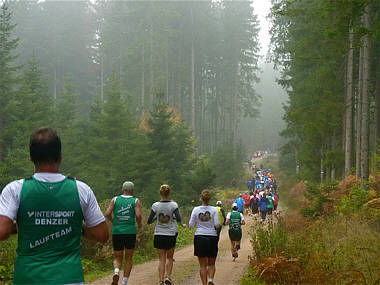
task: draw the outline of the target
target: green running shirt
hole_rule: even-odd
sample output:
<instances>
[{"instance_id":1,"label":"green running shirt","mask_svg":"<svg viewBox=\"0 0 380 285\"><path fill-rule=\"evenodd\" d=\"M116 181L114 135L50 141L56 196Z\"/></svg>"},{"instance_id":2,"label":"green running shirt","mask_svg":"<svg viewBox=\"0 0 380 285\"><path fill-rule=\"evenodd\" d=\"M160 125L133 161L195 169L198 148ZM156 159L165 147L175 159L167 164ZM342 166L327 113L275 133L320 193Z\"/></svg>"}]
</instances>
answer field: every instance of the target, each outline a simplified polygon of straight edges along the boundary
<instances>
[{"instance_id":1,"label":"green running shirt","mask_svg":"<svg viewBox=\"0 0 380 285\"><path fill-rule=\"evenodd\" d=\"M84 275L80 259L80 239L82 232L83 213L80 204L80 200L76 180L68 177L59 182L51 183L38 181L32 177L24 180L21 192L20 203L17 216L18 232L18 245L14 273L14 284L37 284L50 285L75 283L84 282Z\"/></svg>"},{"instance_id":2,"label":"green running shirt","mask_svg":"<svg viewBox=\"0 0 380 285\"><path fill-rule=\"evenodd\" d=\"M114 212L113 210L114 218L112 228L112 234L136 234L135 208L137 198L130 196L126 197L122 195L117 196L114 202Z\"/></svg>"},{"instance_id":3,"label":"green running shirt","mask_svg":"<svg viewBox=\"0 0 380 285\"><path fill-rule=\"evenodd\" d=\"M229 230L232 230L237 231L241 229L241 219L240 212L234 211L230 213L229 228Z\"/></svg>"}]
</instances>

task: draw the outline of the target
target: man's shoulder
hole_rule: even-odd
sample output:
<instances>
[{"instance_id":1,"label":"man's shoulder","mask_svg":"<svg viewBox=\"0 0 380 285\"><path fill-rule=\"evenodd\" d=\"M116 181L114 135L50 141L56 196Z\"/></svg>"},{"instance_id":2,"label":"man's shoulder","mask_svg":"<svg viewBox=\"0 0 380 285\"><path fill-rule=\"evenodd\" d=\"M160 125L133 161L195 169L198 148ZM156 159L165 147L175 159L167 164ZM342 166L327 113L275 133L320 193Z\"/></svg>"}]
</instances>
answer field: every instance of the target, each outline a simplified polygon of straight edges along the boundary
<instances>
[{"instance_id":1,"label":"man's shoulder","mask_svg":"<svg viewBox=\"0 0 380 285\"><path fill-rule=\"evenodd\" d=\"M4 187L3 191L8 191L21 190L23 183L25 179L24 178L22 179L15 180L9 183Z\"/></svg>"}]
</instances>

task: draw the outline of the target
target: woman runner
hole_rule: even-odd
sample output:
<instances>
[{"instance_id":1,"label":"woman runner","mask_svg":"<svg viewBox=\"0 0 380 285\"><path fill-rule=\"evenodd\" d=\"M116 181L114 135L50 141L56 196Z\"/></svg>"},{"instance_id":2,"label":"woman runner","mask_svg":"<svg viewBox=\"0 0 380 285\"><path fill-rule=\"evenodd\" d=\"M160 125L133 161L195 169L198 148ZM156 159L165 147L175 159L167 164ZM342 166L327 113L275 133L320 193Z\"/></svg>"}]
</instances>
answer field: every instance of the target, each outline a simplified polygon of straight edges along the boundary
<instances>
[{"instance_id":1,"label":"woman runner","mask_svg":"<svg viewBox=\"0 0 380 285\"><path fill-rule=\"evenodd\" d=\"M237 211L238 207L237 203L233 203L232 208L232 212L227 213L226 222L229 226L229 236L231 243L231 251L234 262L238 255L238 251L240 248L240 243L242 236L242 234L241 225L245 225L244 217L241 213Z\"/></svg>"},{"instance_id":2,"label":"woman runner","mask_svg":"<svg viewBox=\"0 0 380 285\"><path fill-rule=\"evenodd\" d=\"M218 216L218 212L216 208L208 205L212 194L207 190L202 190L201 197L202 205L194 208L192 212L189 224L190 228L192 228L198 225L194 238L194 255L198 257L200 268L200 277L203 285L214 285L213 281L215 273L215 263L218 251L218 232L221 228L220 222Z\"/></svg>"},{"instance_id":3,"label":"woman runner","mask_svg":"<svg viewBox=\"0 0 380 285\"><path fill-rule=\"evenodd\" d=\"M148 224L150 224L157 220L154 235L154 246L157 250L159 258L159 264L158 268L159 282L160 285L164 284L169 285L173 284L171 277L173 265L173 259L178 231L177 222L181 223L181 217L179 213L178 206L176 202L169 200L170 192L170 186L165 184L160 186L160 192L161 200L153 204L152 206L150 215L148 219Z\"/></svg>"}]
</instances>

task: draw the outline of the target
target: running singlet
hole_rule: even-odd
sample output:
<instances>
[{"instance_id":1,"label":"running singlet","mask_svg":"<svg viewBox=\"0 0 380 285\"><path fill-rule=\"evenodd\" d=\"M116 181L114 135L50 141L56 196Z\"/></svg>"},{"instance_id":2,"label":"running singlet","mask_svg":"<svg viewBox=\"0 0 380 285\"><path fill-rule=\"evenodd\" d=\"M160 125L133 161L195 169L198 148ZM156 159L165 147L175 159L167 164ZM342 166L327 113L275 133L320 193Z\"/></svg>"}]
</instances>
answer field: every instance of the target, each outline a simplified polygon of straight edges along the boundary
<instances>
[{"instance_id":1,"label":"running singlet","mask_svg":"<svg viewBox=\"0 0 380 285\"><path fill-rule=\"evenodd\" d=\"M222 224L223 219L224 220L223 216L222 209L220 206L216 206L216 208L218 211L218 216L220 224Z\"/></svg>"},{"instance_id":2,"label":"running singlet","mask_svg":"<svg viewBox=\"0 0 380 285\"><path fill-rule=\"evenodd\" d=\"M136 234L135 210L135 207L137 198L131 196L125 197L121 196L117 196L114 202L114 219L112 229L112 234Z\"/></svg>"},{"instance_id":3,"label":"running singlet","mask_svg":"<svg viewBox=\"0 0 380 285\"><path fill-rule=\"evenodd\" d=\"M24 180L21 192L20 203L17 215L18 231L18 245L14 273L14 284L67 284L84 282L84 275L80 259L80 240L82 229L83 214L81 209L80 202L76 180L68 177L59 182L42 182L37 180L32 177Z\"/></svg>"},{"instance_id":4,"label":"running singlet","mask_svg":"<svg viewBox=\"0 0 380 285\"><path fill-rule=\"evenodd\" d=\"M241 213L236 211L234 211L230 213L229 228L229 230L237 231L241 229Z\"/></svg>"}]
</instances>

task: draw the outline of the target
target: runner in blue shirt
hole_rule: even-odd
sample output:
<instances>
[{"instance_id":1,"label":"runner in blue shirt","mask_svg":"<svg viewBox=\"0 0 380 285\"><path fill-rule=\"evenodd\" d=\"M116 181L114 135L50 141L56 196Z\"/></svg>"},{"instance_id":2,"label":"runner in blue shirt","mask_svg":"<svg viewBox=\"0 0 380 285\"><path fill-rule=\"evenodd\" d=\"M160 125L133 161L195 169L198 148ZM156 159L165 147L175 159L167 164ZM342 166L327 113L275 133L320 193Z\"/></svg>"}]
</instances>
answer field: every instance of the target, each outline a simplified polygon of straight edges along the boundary
<instances>
[{"instance_id":1,"label":"runner in blue shirt","mask_svg":"<svg viewBox=\"0 0 380 285\"><path fill-rule=\"evenodd\" d=\"M245 203L243 197L242 199L242 194L240 193L238 198L235 199L235 202L238 206L238 212L242 213L243 215L244 211L244 205Z\"/></svg>"}]
</instances>

